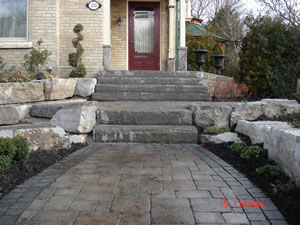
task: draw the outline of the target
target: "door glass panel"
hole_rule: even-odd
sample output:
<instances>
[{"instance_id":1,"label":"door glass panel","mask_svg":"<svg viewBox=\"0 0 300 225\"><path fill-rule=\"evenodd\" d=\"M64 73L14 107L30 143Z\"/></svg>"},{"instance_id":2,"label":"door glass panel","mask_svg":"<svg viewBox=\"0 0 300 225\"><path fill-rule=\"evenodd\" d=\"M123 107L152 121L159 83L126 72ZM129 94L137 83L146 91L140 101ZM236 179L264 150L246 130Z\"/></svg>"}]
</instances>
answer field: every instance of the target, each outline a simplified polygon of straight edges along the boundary
<instances>
[{"instance_id":1,"label":"door glass panel","mask_svg":"<svg viewBox=\"0 0 300 225\"><path fill-rule=\"evenodd\" d=\"M134 42L135 52L138 53L152 53L154 49L154 42L155 20L154 21L155 12L150 10L136 10L134 13Z\"/></svg>"}]
</instances>

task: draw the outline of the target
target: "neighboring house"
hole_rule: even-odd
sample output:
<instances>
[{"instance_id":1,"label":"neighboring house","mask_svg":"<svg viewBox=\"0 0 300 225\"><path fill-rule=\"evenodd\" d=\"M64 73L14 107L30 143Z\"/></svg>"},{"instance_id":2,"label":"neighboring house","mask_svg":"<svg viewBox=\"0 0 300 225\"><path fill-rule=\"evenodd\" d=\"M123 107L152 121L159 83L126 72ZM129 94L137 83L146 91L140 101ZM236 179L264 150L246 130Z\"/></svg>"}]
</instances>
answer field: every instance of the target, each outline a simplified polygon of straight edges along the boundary
<instances>
[{"instance_id":1,"label":"neighboring house","mask_svg":"<svg viewBox=\"0 0 300 225\"><path fill-rule=\"evenodd\" d=\"M186 70L185 21L186 4L184 0L154 0L150 2L146 0L135 1L125 0L101 0L97 1L102 5L100 9L93 11L85 7L89 0L0 0L0 54L9 65L21 66L25 54L29 53L31 48L36 46L37 41L42 38L44 42L42 47L52 52L48 62L53 68L55 73L61 76L68 76L71 68L68 64L68 54L74 51L72 40L75 36L73 32L73 26L79 23L84 26L83 34L84 38L83 45L85 49L83 60L88 72L88 76L95 76L99 70L164 70L175 71L176 56L178 60L178 70ZM179 43L176 42L176 19L178 18L177 24L180 24ZM176 17L176 10L180 12L180 16ZM178 46L179 52L175 51Z\"/></svg>"},{"instance_id":2,"label":"neighboring house","mask_svg":"<svg viewBox=\"0 0 300 225\"><path fill-rule=\"evenodd\" d=\"M221 52L224 56L225 54L225 47L226 39L220 36L214 34L208 31L202 26L197 22L193 22L196 20L194 18L192 21L187 24L186 29L187 34L189 34L193 36L193 39L198 40L200 43L202 39L207 38L211 38L216 39L221 49Z\"/></svg>"}]
</instances>

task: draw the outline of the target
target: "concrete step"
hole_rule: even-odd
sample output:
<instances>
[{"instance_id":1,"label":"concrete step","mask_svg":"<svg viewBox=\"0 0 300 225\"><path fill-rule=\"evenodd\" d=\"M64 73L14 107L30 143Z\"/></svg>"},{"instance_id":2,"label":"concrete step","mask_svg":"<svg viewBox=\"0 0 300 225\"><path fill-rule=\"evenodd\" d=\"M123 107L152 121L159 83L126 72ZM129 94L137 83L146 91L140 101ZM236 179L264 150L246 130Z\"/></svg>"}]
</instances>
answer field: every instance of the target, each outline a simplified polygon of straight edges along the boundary
<instances>
[{"instance_id":1,"label":"concrete step","mask_svg":"<svg viewBox=\"0 0 300 225\"><path fill-rule=\"evenodd\" d=\"M139 126L135 125L96 125L93 132L93 137L95 142L132 143L168 143L172 144L185 143L196 144L197 142L198 132L196 128L192 126L147 126L143 125Z\"/></svg>"},{"instance_id":2,"label":"concrete step","mask_svg":"<svg viewBox=\"0 0 300 225\"><path fill-rule=\"evenodd\" d=\"M193 85L202 84L201 80L197 78L191 78L171 77L141 77L131 76L133 77L128 76L126 77L115 76L111 77L98 77L98 83L101 84L133 84L131 85L139 84L143 84L164 85Z\"/></svg>"},{"instance_id":3,"label":"concrete step","mask_svg":"<svg viewBox=\"0 0 300 225\"><path fill-rule=\"evenodd\" d=\"M195 78L201 74L200 72L186 71L178 71L174 72L162 71L141 70L137 71L129 71L125 70L121 71L117 70L119 71L100 71L98 72L98 76L102 77L121 76L127 76L146 77L178 77Z\"/></svg>"},{"instance_id":4,"label":"concrete step","mask_svg":"<svg viewBox=\"0 0 300 225\"><path fill-rule=\"evenodd\" d=\"M206 93L194 93L196 92L186 93L181 92L171 93L163 92L159 93L139 92L121 92L117 91L113 92L109 92L97 92L93 94L92 99L94 101L211 101L211 97L210 94Z\"/></svg>"},{"instance_id":5,"label":"concrete step","mask_svg":"<svg viewBox=\"0 0 300 225\"><path fill-rule=\"evenodd\" d=\"M140 106L139 108L127 109L103 109L97 111L97 123L102 124L112 124L133 125L192 125L193 120L192 119L192 111L187 110L183 109L173 109L147 108Z\"/></svg>"},{"instance_id":6,"label":"concrete step","mask_svg":"<svg viewBox=\"0 0 300 225\"><path fill-rule=\"evenodd\" d=\"M126 85L106 84L101 84L96 86L96 92L110 92L114 93L131 92L138 92L157 93L207 93L207 89L208 88L203 85Z\"/></svg>"}]
</instances>

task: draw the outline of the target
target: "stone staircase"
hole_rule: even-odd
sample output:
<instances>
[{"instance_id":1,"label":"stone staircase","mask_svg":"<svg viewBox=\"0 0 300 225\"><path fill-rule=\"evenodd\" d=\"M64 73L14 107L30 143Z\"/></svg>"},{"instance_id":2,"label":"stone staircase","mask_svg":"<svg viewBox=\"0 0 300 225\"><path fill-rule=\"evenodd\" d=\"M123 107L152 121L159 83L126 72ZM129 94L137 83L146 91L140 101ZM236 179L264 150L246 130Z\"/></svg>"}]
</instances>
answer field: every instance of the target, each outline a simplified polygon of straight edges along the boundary
<instances>
[{"instance_id":1,"label":"stone staircase","mask_svg":"<svg viewBox=\"0 0 300 225\"><path fill-rule=\"evenodd\" d=\"M100 107L97 113L97 124L94 129L93 134L93 138L95 142L107 142L144 143L193 143L197 143L198 137L198 133L197 128L193 126L193 113L181 104L177 102L206 101L210 101L211 97L206 87L198 77L194 73L151 71L101 71L98 76L98 84L95 92L92 98L94 101L105 102L104 106Z\"/></svg>"},{"instance_id":2,"label":"stone staircase","mask_svg":"<svg viewBox=\"0 0 300 225\"><path fill-rule=\"evenodd\" d=\"M201 79L196 77L195 73L175 72L151 71L101 71L98 75L98 84L92 98L95 101L210 101L211 97L206 86L202 83Z\"/></svg>"}]
</instances>

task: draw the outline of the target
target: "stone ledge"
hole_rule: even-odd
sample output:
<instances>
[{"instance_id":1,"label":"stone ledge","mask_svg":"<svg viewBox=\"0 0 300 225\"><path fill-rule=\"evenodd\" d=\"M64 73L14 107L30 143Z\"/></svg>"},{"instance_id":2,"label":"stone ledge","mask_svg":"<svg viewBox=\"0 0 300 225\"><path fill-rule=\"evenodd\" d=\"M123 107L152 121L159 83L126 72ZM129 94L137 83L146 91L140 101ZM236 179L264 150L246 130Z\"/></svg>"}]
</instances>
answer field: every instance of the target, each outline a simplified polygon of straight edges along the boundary
<instances>
[{"instance_id":1,"label":"stone ledge","mask_svg":"<svg viewBox=\"0 0 300 225\"><path fill-rule=\"evenodd\" d=\"M31 46L33 46L31 41L3 41L5 42L0 42L0 49L28 49L33 47Z\"/></svg>"}]
</instances>

